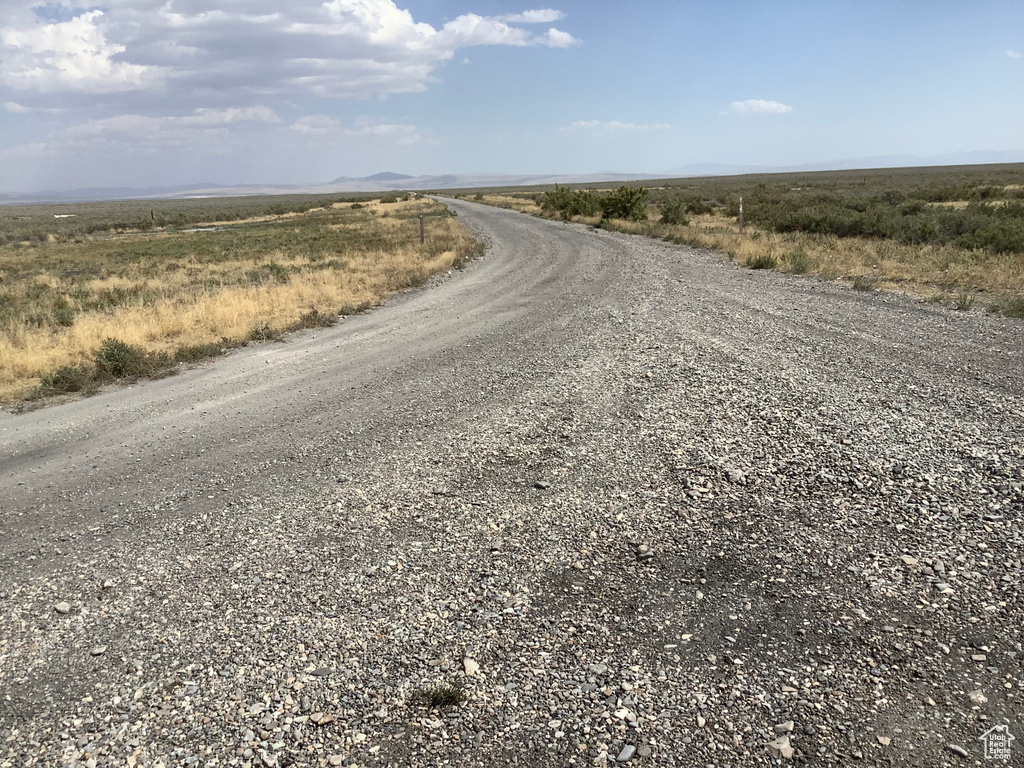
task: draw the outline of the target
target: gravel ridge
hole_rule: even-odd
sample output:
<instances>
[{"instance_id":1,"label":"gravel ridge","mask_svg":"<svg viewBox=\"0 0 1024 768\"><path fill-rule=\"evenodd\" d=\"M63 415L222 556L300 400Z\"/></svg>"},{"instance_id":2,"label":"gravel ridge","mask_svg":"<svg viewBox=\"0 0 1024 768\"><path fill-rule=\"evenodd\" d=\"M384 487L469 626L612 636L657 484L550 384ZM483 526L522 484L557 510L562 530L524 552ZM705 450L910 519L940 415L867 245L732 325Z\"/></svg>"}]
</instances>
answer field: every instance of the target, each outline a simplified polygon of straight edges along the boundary
<instances>
[{"instance_id":1,"label":"gravel ridge","mask_svg":"<svg viewBox=\"0 0 1024 768\"><path fill-rule=\"evenodd\" d=\"M0 766L527 766L968 765L983 764L981 734L1002 723L1023 739L1024 324L975 312L956 313L894 295L864 294L821 280L739 269L715 253L448 201L490 249L481 262L328 331L299 333L285 344L246 349L199 371L0 421ZM440 692L466 698L460 706L429 707Z\"/></svg>"}]
</instances>

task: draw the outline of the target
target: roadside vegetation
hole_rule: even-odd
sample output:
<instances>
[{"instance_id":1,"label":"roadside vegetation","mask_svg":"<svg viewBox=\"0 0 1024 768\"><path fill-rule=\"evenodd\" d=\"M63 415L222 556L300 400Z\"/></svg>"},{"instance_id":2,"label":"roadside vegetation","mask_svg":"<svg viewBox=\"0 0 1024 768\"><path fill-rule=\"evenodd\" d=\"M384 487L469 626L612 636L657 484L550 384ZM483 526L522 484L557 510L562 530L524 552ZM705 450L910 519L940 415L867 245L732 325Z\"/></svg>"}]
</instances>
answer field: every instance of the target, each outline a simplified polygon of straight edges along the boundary
<instances>
[{"instance_id":1,"label":"roadside vegetation","mask_svg":"<svg viewBox=\"0 0 1024 768\"><path fill-rule=\"evenodd\" d=\"M91 390L107 382L170 374L179 363L199 362L234 346L277 339L287 330L334 325L340 316L362 311L392 294L420 284L439 271L461 266L481 248L442 206L424 198L395 197L391 201L326 198L159 201L0 208L0 354L0 403ZM426 243L419 243L419 213L424 213Z\"/></svg>"},{"instance_id":2,"label":"roadside vegetation","mask_svg":"<svg viewBox=\"0 0 1024 768\"><path fill-rule=\"evenodd\" d=\"M1024 318L1024 165L1006 165L758 175L667 180L604 190L564 186L540 190L481 190L464 194L470 199L538 215L719 250L751 269L769 269L845 281L858 290L894 290L920 296L966 311L977 305L1010 316ZM739 201L743 198L745 232L738 232Z\"/></svg>"}]
</instances>

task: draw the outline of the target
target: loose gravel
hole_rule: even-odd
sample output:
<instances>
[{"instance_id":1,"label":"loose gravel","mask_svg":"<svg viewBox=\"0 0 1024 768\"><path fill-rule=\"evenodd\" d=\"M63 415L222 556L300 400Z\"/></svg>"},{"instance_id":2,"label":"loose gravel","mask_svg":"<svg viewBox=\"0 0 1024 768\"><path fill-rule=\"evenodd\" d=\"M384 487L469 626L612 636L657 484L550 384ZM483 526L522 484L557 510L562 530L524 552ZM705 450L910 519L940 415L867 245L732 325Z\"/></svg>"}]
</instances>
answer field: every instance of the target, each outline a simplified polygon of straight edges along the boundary
<instances>
[{"instance_id":1,"label":"loose gravel","mask_svg":"<svg viewBox=\"0 0 1024 768\"><path fill-rule=\"evenodd\" d=\"M0 422L0 651L0 766L521 766L983 765L982 733L1002 723L1023 740L1024 324L979 313L956 313L894 295L865 294L811 278L742 270L713 253L536 219L465 203L451 204L491 247L482 262L342 326L239 352L205 369Z\"/></svg>"}]
</instances>

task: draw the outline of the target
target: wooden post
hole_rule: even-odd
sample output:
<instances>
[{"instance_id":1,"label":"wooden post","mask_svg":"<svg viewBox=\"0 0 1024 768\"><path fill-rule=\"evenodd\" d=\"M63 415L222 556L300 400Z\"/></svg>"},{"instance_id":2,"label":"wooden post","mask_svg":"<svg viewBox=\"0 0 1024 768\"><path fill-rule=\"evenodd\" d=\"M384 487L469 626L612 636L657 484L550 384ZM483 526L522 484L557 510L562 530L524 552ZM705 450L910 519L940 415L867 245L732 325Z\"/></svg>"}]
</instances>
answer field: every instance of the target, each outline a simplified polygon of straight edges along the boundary
<instances>
[{"instance_id":1,"label":"wooden post","mask_svg":"<svg viewBox=\"0 0 1024 768\"><path fill-rule=\"evenodd\" d=\"M419 214L420 236L420 242L422 245L425 241L424 228L424 215L422 212Z\"/></svg>"},{"instance_id":2,"label":"wooden post","mask_svg":"<svg viewBox=\"0 0 1024 768\"><path fill-rule=\"evenodd\" d=\"M739 214L738 218L739 234L743 234L744 229L743 206L743 200L742 195L739 199Z\"/></svg>"},{"instance_id":3,"label":"wooden post","mask_svg":"<svg viewBox=\"0 0 1024 768\"><path fill-rule=\"evenodd\" d=\"M155 211L151 210L151 223L155 224Z\"/></svg>"}]
</instances>

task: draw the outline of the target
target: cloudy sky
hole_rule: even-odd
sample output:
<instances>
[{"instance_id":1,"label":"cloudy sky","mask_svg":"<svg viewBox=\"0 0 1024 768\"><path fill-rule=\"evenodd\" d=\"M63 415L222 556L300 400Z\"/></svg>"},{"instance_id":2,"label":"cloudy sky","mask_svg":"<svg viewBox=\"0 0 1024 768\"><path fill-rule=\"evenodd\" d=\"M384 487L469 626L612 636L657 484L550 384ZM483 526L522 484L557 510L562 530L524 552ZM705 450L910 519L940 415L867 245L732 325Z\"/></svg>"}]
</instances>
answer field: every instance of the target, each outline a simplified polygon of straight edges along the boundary
<instances>
[{"instance_id":1,"label":"cloudy sky","mask_svg":"<svg viewBox=\"0 0 1024 768\"><path fill-rule=\"evenodd\" d=\"M710 0L551 0L551 7L490 0L111 0L94 5L26 0L0 0L0 191L213 183L313 183L388 170L405 173L519 173L660 172L691 163L790 165L877 155L1024 150L1024 4L1017 0L719 2Z\"/></svg>"}]
</instances>

